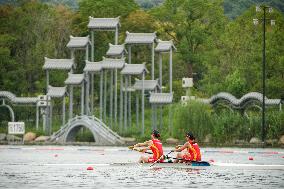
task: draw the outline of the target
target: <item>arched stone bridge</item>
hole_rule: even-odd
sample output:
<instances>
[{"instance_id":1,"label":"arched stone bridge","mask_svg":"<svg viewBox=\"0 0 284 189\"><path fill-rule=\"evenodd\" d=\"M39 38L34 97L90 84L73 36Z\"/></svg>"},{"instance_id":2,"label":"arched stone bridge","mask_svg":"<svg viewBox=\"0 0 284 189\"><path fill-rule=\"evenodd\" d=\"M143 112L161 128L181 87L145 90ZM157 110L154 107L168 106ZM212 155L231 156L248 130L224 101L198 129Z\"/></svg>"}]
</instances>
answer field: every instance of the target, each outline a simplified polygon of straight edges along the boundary
<instances>
[{"instance_id":1,"label":"arched stone bridge","mask_svg":"<svg viewBox=\"0 0 284 189\"><path fill-rule=\"evenodd\" d=\"M85 116L77 116L70 120L69 120L67 124L58 131L55 133L50 137L50 141L53 142L55 141L60 143L73 142L75 141L76 134L77 134L80 129L80 128L84 127L90 130L92 133L94 137L95 143L97 145L120 145L125 143L124 139L105 125L102 121L97 118L93 116L89 116L83 115Z\"/></svg>"}]
</instances>

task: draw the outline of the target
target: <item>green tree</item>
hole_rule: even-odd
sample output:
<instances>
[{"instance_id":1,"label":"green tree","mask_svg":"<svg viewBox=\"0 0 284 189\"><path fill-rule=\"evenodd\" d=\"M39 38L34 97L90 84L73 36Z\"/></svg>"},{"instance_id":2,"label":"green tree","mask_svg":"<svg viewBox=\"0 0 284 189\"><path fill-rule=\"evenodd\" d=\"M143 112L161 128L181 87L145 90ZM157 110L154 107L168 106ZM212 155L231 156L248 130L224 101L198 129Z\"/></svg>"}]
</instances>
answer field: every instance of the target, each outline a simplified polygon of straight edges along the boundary
<instances>
[{"instance_id":1,"label":"green tree","mask_svg":"<svg viewBox=\"0 0 284 189\"><path fill-rule=\"evenodd\" d=\"M44 62L44 56L55 58L66 58L68 55L65 47L67 39L69 40L70 30L70 19L72 19L70 11L61 6L53 7L33 1L24 1L20 6L11 8L3 6L1 6L2 21L1 24L1 47L5 47L4 54L2 54L5 58L1 59L2 62L7 61L4 66L5 70L2 76L5 79L0 87L3 90L9 90L19 95L33 95L36 93L41 93L45 87L44 80L44 72L41 70Z\"/></svg>"},{"instance_id":2,"label":"green tree","mask_svg":"<svg viewBox=\"0 0 284 189\"><path fill-rule=\"evenodd\" d=\"M11 72L8 76L7 72L12 71L14 68L14 71L16 66L15 64L15 60L11 55L12 53L11 48L14 42L15 42L15 38L9 32L9 18L13 12L14 8L10 6L1 6L0 9L0 69L0 89L4 90L8 88L9 89L13 89L17 91L13 86L17 86L15 85L18 81L16 80L18 79L15 74L14 78L12 78L12 74Z\"/></svg>"},{"instance_id":3,"label":"green tree","mask_svg":"<svg viewBox=\"0 0 284 189\"><path fill-rule=\"evenodd\" d=\"M246 93L254 91L258 92L262 92L262 25L254 26L251 19L258 17L261 18L261 15L256 15L254 5L246 12L228 25L224 33L220 38L220 42L222 49L218 55L218 60L217 64L207 64L207 73L202 82L204 88L208 93L213 94L223 90L230 92L239 97ZM283 94L283 69L283 52L284 48L283 39L283 14L277 11L276 11L269 17L277 20L278 24L272 27L268 24L266 28L267 32L266 39L266 50L267 78L267 96L270 98L280 98Z\"/></svg>"},{"instance_id":4,"label":"green tree","mask_svg":"<svg viewBox=\"0 0 284 189\"><path fill-rule=\"evenodd\" d=\"M173 39L177 46L179 59L183 61L183 65L186 66L187 73L183 76L179 75L175 75L175 80L185 76L189 77L193 77L193 73L196 73L194 80L196 88L203 88L198 83L199 80L203 78L206 73L206 66L218 63L219 51L222 51L222 45L219 39L223 32L227 21L223 13L222 1L215 1L183 0L166 0L162 6L152 9L151 14L159 20L159 25L160 27L159 32L165 39Z\"/></svg>"}]
</instances>

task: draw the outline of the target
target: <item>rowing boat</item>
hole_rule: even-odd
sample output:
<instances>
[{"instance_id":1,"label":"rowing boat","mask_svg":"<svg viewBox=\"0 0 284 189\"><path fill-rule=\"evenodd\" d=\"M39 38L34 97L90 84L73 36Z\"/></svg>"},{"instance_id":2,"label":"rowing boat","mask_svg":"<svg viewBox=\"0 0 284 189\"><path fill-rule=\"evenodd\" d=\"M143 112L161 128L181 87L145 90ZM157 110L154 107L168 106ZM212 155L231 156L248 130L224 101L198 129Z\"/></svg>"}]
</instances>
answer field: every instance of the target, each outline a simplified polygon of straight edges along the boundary
<instances>
[{"instance_id":1,"label":"rowing boat","mask_svg":"<svg viewBox=\"0 0 284 189\"><path fill-rule=\"evenodd\" d=\"M198 163L166 163L156 163L154 166L150 167L151 163L137 163L131 162L133 163L112 163L108 164L109 166L120 167L118 166L125 167L134 167L155 168L165 168L184 169L197 169L218 168L222 167L223 168L234 169L238 169L249 170L247 169L254 170L284 170L284 164L276 164L278 165L272 164L247 164L233 163L229 163L217 162L209 163L205 161L206 162Z\"/></svg>"},{"instance_id":2,"label":"rowing boat","mask_svg":"<svg viewBox=\"0 0 284 189\"><path fill-rule=\"evenodd\" d=\"M195 162L184 163L180 163L164 162L156 163L153 167L170 168L174 167L175 168L183 168L200 167L206 167L211 166L209 162L203 161L197 161ZM124 167L131 166L144 166L146 167L152 165L149 163L113 163L110 165L115 166L126 166Z\"/></svg>"}]
</instances>

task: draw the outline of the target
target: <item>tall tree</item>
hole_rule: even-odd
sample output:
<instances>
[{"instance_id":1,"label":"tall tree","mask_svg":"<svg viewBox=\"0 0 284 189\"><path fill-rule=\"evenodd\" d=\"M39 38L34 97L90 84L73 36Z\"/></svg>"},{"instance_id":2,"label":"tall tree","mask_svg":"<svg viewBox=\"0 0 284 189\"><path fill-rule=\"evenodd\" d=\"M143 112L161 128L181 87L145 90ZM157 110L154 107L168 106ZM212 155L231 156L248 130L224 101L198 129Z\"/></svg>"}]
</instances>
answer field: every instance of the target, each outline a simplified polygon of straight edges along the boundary
<instances>
[{"instance_id":1,"label":"tall tree","mask_svg":"<svg viewBox=\"0 0 284 189\"><path fill-rule=\"evenodd\" d=\"M11 90L17 94L26 95L33 94L39 92L44 92L44 75L42 69L44 61L44 56L62 58L67 57L66 52L62 45L66 45L66 40L69 36L70 32L68 24L70 25L71 14L69 10L61 7L51 7L47 5L39 3L36 1L27 1L22 2L21 6L13 7L9 13L7 13L7 7L1 7L1 14L3 14L1 25L2 37L8 45L8 50L5 56L9 55L10 59L14 61L14 66L12 67L6 63L7 70L2 76L5 80L0 88L4 90Z\"/></svg>"},{"instance_id":2,"label":"tall tree","mask_svg":"<svg viewBox=\"0 0 284 189\"><path fill-rule=\"evenodd\" d=\"M222 2L218 0L214 1L202 0L204 1L196 0L166 0L163 5L152 10L151 14L155 16L160 21L159 25L161 26L160 33L166 33L166 38L175 40L174 41L177 45L179 56L187 68L187 76L192 77L194 72L199 74L197 79L203 78L204 69L204 65L215 62L217 57L215 48L220 44L218 40L221 34L224 30L224 27L227 21L223 14Z\"/></svg>"},{"instance_id":3,"label":"tall tree","mask_svg":"<svg viewBox=\"0 0 284 189\"><path fill-rule=\"evenodd\" d=\"M258 92L262 92L262 48L263 42L262 23L256 26L252 23L253 18L262 18L260 14L256 14L254 5L249 10L228 25L220 41L223 51L219 54L219 58L218 64L214 64L208 65L208 72L203 81L203 85L207 90L210 89L210 94L215 93L221 90L227 91L239 97L249 92L255 91ZM284 48L283 39L283 31L284 33L283 23L284 15L277 11L275 11L269 15L269 18L277 20L276 25L271 27L267 19L266 34L266 65L267 96L270 98L279 98L283 97L283 90L284 86L283 77L284 74L283 69L283 53ZM217 86L211 85L212 81L218 81L220 80L224 81L223 86L219 85L221 82L217 82Z\"/></svg>"}]
</instances>

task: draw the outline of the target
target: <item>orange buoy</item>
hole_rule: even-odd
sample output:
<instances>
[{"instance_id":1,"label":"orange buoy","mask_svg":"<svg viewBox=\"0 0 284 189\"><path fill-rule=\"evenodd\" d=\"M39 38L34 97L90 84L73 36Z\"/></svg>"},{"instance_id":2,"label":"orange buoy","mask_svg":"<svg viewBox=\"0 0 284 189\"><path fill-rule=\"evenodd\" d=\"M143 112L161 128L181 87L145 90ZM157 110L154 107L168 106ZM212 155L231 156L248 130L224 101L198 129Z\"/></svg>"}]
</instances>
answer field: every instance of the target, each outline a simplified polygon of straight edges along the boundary
<instances>
[{"instance_id":1,"label":"orange buoy","mask_svg":"<svg viewBox=\"0 0 284 189\"><path fill-rule=\"evenodd\" d=\"M93 170L93 167L89 166L88 168L87 166L87 170Z\"/></svg>"},{"instance_id":2,"label":"orange buoy","mask_svg":"<svg viewBox=\"0 0 284 189\"><path fill-rule=\"evenodd\" d=\"M254 158L253 157L249 157L249 160L254 160Z\"/></svg>"}]
</instances>

